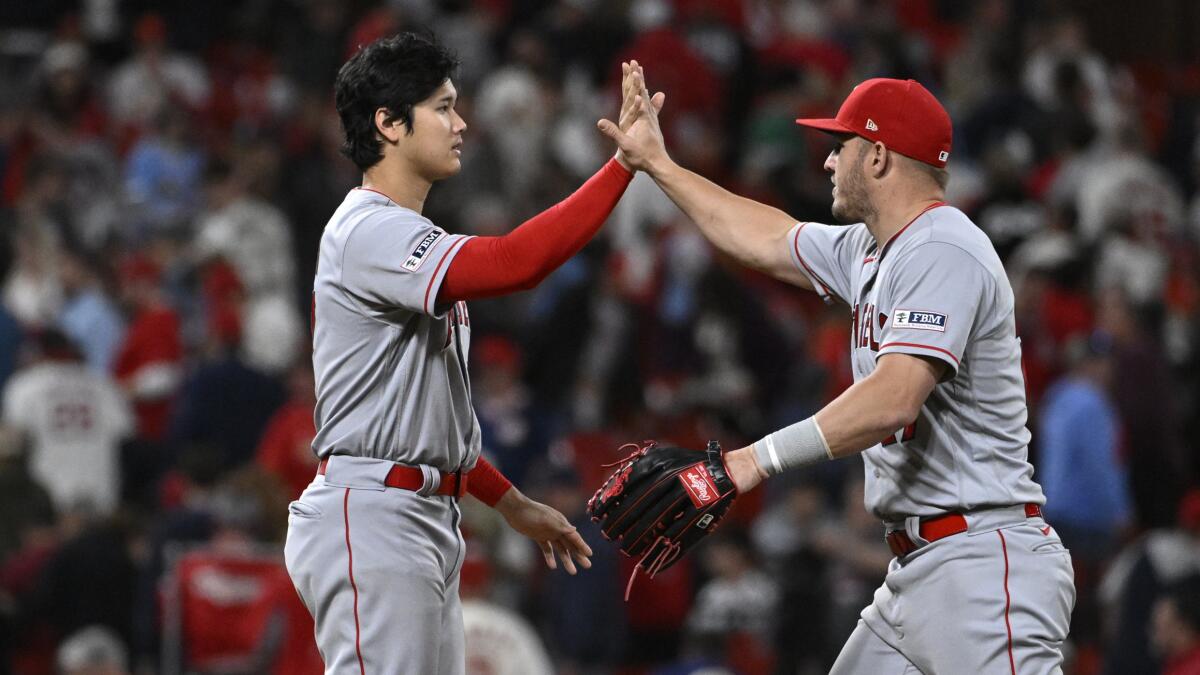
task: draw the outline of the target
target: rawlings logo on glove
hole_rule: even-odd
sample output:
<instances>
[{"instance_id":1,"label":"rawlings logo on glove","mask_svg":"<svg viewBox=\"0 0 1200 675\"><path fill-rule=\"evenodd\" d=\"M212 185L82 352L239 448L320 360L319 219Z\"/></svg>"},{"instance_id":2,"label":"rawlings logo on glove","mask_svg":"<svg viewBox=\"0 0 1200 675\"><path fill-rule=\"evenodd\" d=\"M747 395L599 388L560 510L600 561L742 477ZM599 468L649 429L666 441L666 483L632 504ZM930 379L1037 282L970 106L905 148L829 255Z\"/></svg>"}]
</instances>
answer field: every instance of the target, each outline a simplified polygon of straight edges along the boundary
<instances>
[{"instance_id":1,"label":"rawlings logo on glove","mask_svg":"<svg viewBox=\"0 0 1200 675\"><path fill-rule=\"evenodd\" d=\"M696 465L684 471L679 478L688 492L694 507L699 508L707 505L717 498L716 488L703 465Z\"/></svg>"},{"instance_id":2,"label":"rawlings logo on glove","mask_svg":"<svg viewBox=\"0 0 1200 675\"><path fill-rule=\"evenodd\" d=\"M635 451L618 464L618 468L589 500L587 510L593 521L599 523L604 537L617 542L622 552L638 560L626 591L626 600L639 570L652 578L678 561L682 555L715 529L736 498L737 491L725 467L720 446L716 441L710 441L706 450L701 451L669 446L660 446L652 440L641 445L629 444Z\"/></svg>"}]
</instances>

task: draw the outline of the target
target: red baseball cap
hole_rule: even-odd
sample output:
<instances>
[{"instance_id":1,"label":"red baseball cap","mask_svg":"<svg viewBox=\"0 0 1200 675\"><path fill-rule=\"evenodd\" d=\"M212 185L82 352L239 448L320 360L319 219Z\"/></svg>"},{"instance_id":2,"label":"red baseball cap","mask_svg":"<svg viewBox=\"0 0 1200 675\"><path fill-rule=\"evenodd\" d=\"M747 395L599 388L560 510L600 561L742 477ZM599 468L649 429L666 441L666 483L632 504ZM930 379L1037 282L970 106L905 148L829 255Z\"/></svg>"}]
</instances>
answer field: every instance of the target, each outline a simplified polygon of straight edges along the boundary
<instances>
[{"instance_id":1,"label":"red baseball cap","mask_svg":"<svg viewBox=\"0 0 1200 675\"><path fill-rule=\"evenodd\" d=\"M874 142L878 141L903 155L939 168L944 168L949 158L952 139L952 126L948 113L938 101L924 86L912 79L906 80L874 78L863 82L853 89L841 106L835 119L797 119L795 123L828 132L854 134Z\"/></svg>"}]
</instances>

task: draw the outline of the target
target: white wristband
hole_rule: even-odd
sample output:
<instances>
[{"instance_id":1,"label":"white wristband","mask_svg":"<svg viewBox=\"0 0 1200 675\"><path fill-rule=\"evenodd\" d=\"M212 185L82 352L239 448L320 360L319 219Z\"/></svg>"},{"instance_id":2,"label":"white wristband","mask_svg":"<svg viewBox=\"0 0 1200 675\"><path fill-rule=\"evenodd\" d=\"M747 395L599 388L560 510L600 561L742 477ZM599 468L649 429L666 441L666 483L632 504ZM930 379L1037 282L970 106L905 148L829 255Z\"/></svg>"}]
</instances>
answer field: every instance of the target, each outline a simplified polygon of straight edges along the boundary
<instances>
[{"instance_id":1,"label":"white wristband","mask_svg":"<svg viewBox=\"0 0 1200 675\"><path fill-rule=\"evenodd\" d=\"M832 454L822 431L814 416L775 432L754 443L755 454L759 464L768 474L773 475L833 458Z\"/></svg>"}]
</instances>

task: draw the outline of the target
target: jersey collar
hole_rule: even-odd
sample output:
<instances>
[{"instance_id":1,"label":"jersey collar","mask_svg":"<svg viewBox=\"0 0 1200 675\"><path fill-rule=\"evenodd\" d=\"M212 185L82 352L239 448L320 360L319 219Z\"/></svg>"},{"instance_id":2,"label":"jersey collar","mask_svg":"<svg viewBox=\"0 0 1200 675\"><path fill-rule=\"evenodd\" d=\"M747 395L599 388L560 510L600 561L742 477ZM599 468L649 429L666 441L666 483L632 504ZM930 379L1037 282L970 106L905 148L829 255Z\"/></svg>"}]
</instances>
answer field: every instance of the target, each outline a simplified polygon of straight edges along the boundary
<instances>
[{"instance_id":1,"label":"jersey collar","mask_svg":"<svg viewBox=\"0 0 1200 675\"><path fill-rule=\"evenodd\" d=\"M932 209L948 205L943 201L938 201L928 206L911 219L908 223L895 233L886 241L876 257L876 261L881 261L883 257L889 249L893 242L897 240L910 226L926 213Z\"/></svg>"},{"instance_id":2,"label":"jersey collar","mask_svg":"<svg viewBox=\"0 0 1200 675\"><path fill-rule=\"evenodd\" d=\"M358 196L361 198L377 202L381 201L389 206L399 206L392 199L385 194L377 190L360 186L356 186L351 190L351 194Z\"/></svg>"}]
</instances>

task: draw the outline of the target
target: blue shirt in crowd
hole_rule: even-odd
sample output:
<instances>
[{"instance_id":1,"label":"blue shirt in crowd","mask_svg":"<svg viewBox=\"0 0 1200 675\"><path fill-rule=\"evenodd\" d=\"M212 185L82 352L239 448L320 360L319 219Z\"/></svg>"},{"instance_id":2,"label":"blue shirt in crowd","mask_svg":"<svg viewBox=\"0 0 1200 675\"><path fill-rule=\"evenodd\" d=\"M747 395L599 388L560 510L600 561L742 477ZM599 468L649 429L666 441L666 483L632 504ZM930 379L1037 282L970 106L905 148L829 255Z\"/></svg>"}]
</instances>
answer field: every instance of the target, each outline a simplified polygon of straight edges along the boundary
<instances>
[{"instance_id":1,"label":"blue shirt in crowd","mask_svg":"<svg viewBox=\"0 0 1200 675\"><path fill-rule=\"evenodd\" d=\"M89 289L81 292L66 303L59 317L60 328L80 349L89 368L98 373L110 373L113 359L124 335L124 324L119 310L103 293L95 289Z\"/></svg>"},{"instance_id":2,"label":"blue shirt in crowd","mask_svg":"<svg viewBox=\"0 0 1200 675\"><path fill-rule=\"evenodd\" d=\"M1046 512L1050 521L1090 530L1110 531L1131 519L1131 501L1124 468L1117 455L1119 422L1116 410L1108 397L1095 383L1080 377L1066 377L1047 390L1041 409L1039 433L1039 456L1037 476L1047 498Z\"/></svg>"}]
</instances>

